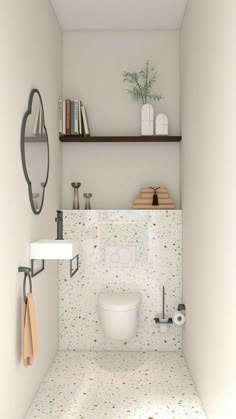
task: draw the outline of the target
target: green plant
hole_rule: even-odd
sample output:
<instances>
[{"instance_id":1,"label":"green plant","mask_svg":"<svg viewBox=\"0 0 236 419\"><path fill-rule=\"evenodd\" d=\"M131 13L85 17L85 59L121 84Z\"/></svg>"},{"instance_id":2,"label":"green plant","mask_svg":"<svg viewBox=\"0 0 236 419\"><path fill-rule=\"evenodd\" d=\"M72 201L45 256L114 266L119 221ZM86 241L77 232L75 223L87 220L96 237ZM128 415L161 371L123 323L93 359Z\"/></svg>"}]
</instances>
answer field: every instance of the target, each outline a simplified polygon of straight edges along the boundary
<instances>
[{"instance_id":1,"label":"green plant","mask_svg":"<svg viewBox=\"0 0 236 419\"><path fill-rule=\"evenodd\" d=\"M141 71L137 72L131 72L123 71L123 81L130 84L132 88L126 90L134 99L138 100L142 100L142 103L145 104L147 103L147 99L156 100L160 101L162 98L162 94L151 93L153 85L157 80L157 72L154 66L151 66L149 60L147 60L144 67Z\"/></svg>"}]
</instances>

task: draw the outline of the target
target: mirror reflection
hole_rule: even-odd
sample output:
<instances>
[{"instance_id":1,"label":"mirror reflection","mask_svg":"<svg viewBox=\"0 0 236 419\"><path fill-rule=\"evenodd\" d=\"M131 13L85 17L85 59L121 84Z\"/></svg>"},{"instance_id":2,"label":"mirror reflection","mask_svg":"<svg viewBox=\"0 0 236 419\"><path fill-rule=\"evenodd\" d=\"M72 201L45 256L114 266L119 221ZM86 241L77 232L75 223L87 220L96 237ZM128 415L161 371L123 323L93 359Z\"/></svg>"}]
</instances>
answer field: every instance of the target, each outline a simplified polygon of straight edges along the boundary
<instances>
[{"instance_id":1,"label":"mirror reflection","mask_svg":"<svg viewBox=\"0 0 236 419\"><path fill-rule=\"evenodd\" d=\"M44 191L47 183L48 175L49 161L48 138L46 128L45 126L44 113L42 101L39 91L35 89L30 93L29 103L29 107L24 117L22 129L22 159L25 176L28 184L30 201L33 212L37 214L41 212L44 198Z\"/></svg>"}]
</instances>

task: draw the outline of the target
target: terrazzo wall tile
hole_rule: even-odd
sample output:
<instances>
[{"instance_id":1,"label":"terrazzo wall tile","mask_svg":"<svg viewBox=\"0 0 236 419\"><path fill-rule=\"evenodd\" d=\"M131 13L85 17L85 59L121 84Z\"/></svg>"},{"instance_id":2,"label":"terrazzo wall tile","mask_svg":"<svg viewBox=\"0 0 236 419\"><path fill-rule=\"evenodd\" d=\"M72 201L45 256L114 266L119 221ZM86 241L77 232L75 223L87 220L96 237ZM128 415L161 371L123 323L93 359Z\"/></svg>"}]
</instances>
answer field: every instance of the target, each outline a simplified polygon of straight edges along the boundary
<instances>
[{"instance_id":1,"label":"terrazzo wall tile","mask_svg":"<svg viewBox=\"0 0 236 419\"><path fill-rule=\"evenodd\" d=\"M59 290L59 345L61 350L87 350L91 351L110 350L123 351L177 351L182 349L182 328L175 325L168 326L168 332L160 333L159 326L155 324L154 319L162 310L162 285L166 288L166 315L171 317L182 299L182 210L163 211L105 210L77 211L64 210L64 239L77 239L79 243L80 270L70 279L68 261L60 261ZM136 336L128 342L113 341L104 337L98 315L97 300L100 292L119 292L122 291L139 291L142 296L142 302L138 328Z\"/></svg>"}]
</instances>

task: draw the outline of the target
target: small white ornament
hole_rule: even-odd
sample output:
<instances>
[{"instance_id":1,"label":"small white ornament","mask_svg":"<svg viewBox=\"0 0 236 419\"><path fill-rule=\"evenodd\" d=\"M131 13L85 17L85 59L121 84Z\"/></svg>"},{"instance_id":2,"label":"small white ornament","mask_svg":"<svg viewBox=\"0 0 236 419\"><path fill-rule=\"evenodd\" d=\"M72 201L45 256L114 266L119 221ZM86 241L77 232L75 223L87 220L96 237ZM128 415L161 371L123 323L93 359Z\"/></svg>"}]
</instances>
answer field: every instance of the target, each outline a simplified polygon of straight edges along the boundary
<instances>
[{"instance_id":1,"label":"small white ornament","mask_svg":"<svg viewBox=\"0 0 236 419\"><path fill-rule=\"evenodd\" d=\"M142 106L141 113L141 135L153 135L154 131L154 115L153 106L149 104L146 104Z\"/></svg>"},{"instance_id":2,"label":"small white ornament","mask_svg":"<svg viewBox=\"0 0 236 419\"><path fill-rule=\"evenodd\" d=\"M156 118L155 130L155 134L158 135L168 135L168 117L164 114L160 113L162 114L158 114Z\"/></svg>"}]
</instances>

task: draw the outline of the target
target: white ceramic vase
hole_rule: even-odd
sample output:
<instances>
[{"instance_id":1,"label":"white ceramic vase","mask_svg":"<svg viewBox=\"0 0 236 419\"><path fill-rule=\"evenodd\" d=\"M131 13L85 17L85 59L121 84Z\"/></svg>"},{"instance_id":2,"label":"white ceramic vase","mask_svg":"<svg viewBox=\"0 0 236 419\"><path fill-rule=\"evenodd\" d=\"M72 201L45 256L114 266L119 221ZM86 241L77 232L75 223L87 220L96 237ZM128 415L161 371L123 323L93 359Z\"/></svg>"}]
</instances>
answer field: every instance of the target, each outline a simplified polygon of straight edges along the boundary
<instances>
[{"instance_id":1,"label":"white ceramic vase","mask_svg":"<svg viewBox=\"0 0 236 419\"><path fill-rule=\"evenodd\" d=\"M149 104L146 104L142 106L141 111L141 135L153 135L154 133L154 113L153 106Z\"/></svg>"},{"instance_id":2,"label":"white ceramic vase","mask_svg":"<svg viewBox=\"0 0 236 419\"><path fill-rule=\"evenodd\" d=\"M168 135L168 118L165 114L161 113L157 115L155 123L155 134L158 135Z\"/></svg>"}]
</instances>

